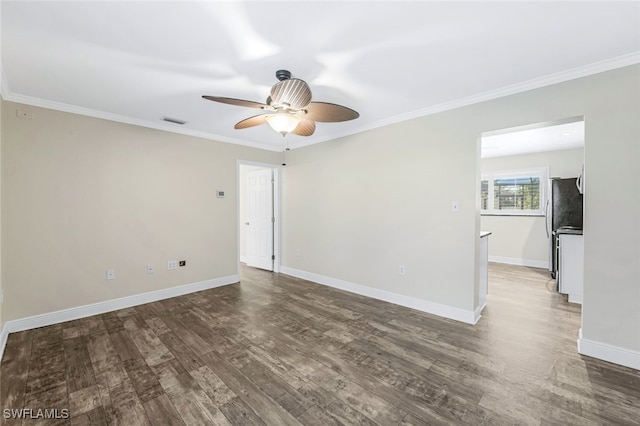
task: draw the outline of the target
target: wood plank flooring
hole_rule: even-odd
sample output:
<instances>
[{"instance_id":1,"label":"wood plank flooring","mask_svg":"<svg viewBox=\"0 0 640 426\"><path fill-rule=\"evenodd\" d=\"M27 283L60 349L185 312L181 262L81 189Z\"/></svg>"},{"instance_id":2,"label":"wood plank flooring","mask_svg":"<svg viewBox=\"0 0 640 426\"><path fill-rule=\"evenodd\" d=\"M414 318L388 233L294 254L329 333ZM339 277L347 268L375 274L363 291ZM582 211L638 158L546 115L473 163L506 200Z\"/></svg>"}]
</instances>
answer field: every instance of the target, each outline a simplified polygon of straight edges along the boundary
<instances>
[{"instance_id":1,"label":"wood plank flooring","mask_svg":"<svg viewBox=\"0 0 640 426\"><path fill-rule=\"evenodd\" d=\"M241 283L56 325L10 335L0 367L0 400L4 425L24 425L321 425L636 425L640 423L640 372L577 355L576 344L581 308L555 292L546 271L491 263L488 306L475 327L289 277L244 267ZM38 417L38 410L56 410L57 418L4 419L5 409L31 409L27 417Z\"/></svg>"}]
</instances>

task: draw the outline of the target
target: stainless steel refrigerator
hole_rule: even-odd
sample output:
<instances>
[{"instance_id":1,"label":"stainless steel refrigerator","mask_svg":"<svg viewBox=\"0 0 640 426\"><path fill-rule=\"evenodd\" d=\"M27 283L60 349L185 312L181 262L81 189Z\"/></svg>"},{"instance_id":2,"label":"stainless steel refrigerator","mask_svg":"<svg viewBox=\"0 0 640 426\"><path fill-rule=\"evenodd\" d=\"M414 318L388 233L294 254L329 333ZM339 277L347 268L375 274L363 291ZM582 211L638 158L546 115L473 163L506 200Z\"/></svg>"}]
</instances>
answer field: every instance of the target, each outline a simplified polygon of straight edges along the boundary
<instances>
[{"instance_id":1,"label":"stainless steel refrigerator","mask_svg":"<svg viewBox=\"0 0 640 426\"><path fill-rule=\"evenodd\" d=\"M568 229L581 230L583 226L583 196L580 191L578 178L551 178L549 181L549 195L546 207L546 220L547 236L550 242L549 249L549 270L551 277L556 278L558 263L558 232L559 228Z\"/></svg>"}]
</instances>

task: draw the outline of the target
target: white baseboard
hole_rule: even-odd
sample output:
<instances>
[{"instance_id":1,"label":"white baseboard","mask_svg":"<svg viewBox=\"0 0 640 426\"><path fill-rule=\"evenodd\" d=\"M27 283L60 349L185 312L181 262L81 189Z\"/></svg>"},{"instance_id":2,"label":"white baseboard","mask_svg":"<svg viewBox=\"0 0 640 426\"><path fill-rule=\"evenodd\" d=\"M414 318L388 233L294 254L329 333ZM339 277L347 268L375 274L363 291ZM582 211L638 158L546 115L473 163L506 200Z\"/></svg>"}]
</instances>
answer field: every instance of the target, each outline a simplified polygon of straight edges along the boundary
<instances>
[{"instance_id":1,"label":"white baseboard","mask_svg":"<svg viewBox=\"0 0 640 426\"><path fill-rule=\"evenodd\" d=\"M6 346L7 339L9 334L9 332L5 323L0 331L0 362L1 362L5 346Z\"/></svg>"},{"instance_id":2,"label":"white baseboard","mask_svg":"<svg viewBox=\"0 0 640 426\"><path fill-rule=\"evenodd\" d=\"M471 311L432 302L362 285L305 271L298 270L290 267L282 266L280 271L285 274L349 292L418 310L424 312L470 324L474 324L479 320L480 316L481 308Z\"/></svg>"},{"instance_id":3,"label":"white baseboard","mask_svg":"<svg viewBox=\"0 0 640 426\"><path fill-rule=\"evenodd\" d=\"M487 261L492 262L501 263L515 265L531 267L547 269L549 268L549 261L544 261L528 259L515 258L496 256L489 256Z\"/></svg>"},{"instance_id":4,"label":"white baseboard","mask_svg":"<svg viewBox=\"0 0 640 426\"><path fill-rule=\"evenodd\" d=\"M183 295L239 282L239 274L183 285L101 302L52 312L14 320L6 321L0 333L0 360L1 360L9 333L27 330L87 317L143 304Z\"/></svg>"},{"instance_id":5,"label":"white baseboard","mask_svg":"<svg viewBox=\"0 0 640 426\"><path fill-rule=\"evenodd\" d=\"M474 320L473 324L475 325L479 320L481 318L481 314L483 310L486 306L486 303L482 304L484 305L478 307L474 312Z\"/></svg>"},{"instance_id":6,"label":"white baseboard","mask_svg":"<svg viewBox=\"0 0 640 426\"><path fill-rule=\"evenodd\" d=\"M583 303L583 295L581 294L573 294L569 293L568 296L568 302L572 303L581 304Z\"/></svg>"},{"instance_id":7,"label":"white baseboard","mask_svg":"<svg viewBox=\"0 0 640 426\"><path fill-rule=\"evenodd\" d=\"M640 370L640 352L627 349L588 339L582 338L582 329L579 330L579 338L577 341L578 351L580 354L606 361L638 370Z\"/></svg>"}]
</instances>

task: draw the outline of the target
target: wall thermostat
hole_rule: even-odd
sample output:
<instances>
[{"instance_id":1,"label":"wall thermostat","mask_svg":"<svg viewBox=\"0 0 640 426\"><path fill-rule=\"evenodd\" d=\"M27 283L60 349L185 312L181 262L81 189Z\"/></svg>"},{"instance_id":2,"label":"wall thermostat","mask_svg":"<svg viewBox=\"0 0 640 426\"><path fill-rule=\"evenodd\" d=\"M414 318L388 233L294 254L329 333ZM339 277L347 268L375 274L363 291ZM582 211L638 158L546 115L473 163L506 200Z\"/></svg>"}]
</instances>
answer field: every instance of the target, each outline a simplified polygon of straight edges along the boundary
<instances>
[{"instance_id":1,"label":"wall thermostat","mask_svg":"<svg viewBox=\"0 0 640 426\"><path fill-rule=\"evenodd\" d=\"M217 190L216 193L217 198L224 198L225 196L225 191L223 190Z\"/></svg>"}]
</instances>

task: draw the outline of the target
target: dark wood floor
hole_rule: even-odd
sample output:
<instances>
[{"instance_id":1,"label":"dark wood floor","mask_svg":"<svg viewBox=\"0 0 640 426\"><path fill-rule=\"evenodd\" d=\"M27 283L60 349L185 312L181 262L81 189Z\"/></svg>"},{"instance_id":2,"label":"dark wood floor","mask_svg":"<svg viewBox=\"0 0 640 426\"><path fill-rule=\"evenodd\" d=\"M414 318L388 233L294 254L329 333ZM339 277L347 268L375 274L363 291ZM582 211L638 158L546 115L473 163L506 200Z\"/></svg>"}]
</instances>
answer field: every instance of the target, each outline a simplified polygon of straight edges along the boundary
<instances>
[{"instance_id":1,"label":"dark wood floor","mask_svg":"<svg viewBox=\"0 0 640 426\"><path fill-rule=\"evenodd\" d=\"M489 304L475 327L277 274L244 267L241 283L97 316L10 335L0 369L2 410L28 408L35 417L40 409L57 409L59 418L68 410L69 419L3 420L8 424L107 424L132 425L155 424L364 425L482 424L637 425L640 421L640 372L577 355L576 344L581 309L554 291L545 271L497 264L491 264Z\"/></svg>"}]
</instances>

